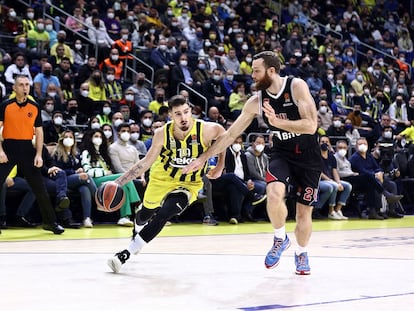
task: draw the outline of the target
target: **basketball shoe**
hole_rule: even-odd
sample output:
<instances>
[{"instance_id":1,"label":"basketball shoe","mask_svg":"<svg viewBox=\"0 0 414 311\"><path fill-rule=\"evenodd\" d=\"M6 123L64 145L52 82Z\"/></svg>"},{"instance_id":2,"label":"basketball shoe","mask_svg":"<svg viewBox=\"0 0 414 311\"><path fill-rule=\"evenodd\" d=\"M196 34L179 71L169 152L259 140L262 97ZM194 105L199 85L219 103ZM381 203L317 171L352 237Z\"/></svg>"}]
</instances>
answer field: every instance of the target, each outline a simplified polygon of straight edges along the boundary
<instances>
[{"instance_id":1,"label":"basketball shoe","mask_svg":"<svg viewBox=\"0 0 414 311\"><path fill-rule=\"evenodd\" d=\"M108 266L111 268L114 273L118 273L120 270L122 266L130 257L130 252L126 249L122 251L117 253L111 258L107 261Z\"/></svg>"},{"instance_id":2,"label":"basketball shoe","mask_svg":"<svg viewBox=\"0 0 414 311\"><path fill-rule=\"evenodd\" d=\"M276 267L279 263L282 252L289 248L290 244L290 241L287 235L286 236L284 240L279 238L274 237L274 243L272 247L268 253L265 259L265 264L266 268L270 269Z\"/></svg>"},{"instance_id":3,"label":"basketball shoe","mask_svg":"<svg viewBox=\"0 0 414 311\"><path fill-rule=\"evenodd\" d=\"M305 252L298 255L295 254L296 274L301 275L309 275L310 273L310 265L309 267L307 252Z\"/></svg>"}]
</instances>

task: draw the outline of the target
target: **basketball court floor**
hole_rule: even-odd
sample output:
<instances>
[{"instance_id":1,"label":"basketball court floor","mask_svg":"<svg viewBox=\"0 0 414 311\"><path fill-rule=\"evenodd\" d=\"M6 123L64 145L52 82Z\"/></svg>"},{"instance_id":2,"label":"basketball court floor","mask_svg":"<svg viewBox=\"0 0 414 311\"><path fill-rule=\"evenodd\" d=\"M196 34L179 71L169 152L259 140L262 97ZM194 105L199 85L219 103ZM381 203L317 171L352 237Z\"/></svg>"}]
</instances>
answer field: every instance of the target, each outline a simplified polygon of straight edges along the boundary
<instances>
[{"instance_id":1,"label":"basketball court floor","mask_svg":"<svg viewBox=\"0 0 414 311\"><path fill-rule=\"evenodd\" d=\"M283 255L279 266L271 270L265 269L263 260L272 243L272 232L270 224L265 222L234 225L223 223L212 228L201 224L174 224L168 227L138 255L131 258L118 274L113 274L105 262L113 253L124 248L129 244L130 229L106 225L98 225L91 229L68 230L61 236L55 236L40 229L6 229L0 236L0 308L5 311L20 310L232 310L301 310L305 311L344 310L400 310L412 310L414 303L414 216L407 216L402 219L391 219L383 221L351 220L338 222L326 220L314 222L314 229L309 250L312 274L308 276L297 276L294 272L294 252L296 245L293 233L294 223L288 221L287 230L293 244Z\"/></svg>"}]
</instances>

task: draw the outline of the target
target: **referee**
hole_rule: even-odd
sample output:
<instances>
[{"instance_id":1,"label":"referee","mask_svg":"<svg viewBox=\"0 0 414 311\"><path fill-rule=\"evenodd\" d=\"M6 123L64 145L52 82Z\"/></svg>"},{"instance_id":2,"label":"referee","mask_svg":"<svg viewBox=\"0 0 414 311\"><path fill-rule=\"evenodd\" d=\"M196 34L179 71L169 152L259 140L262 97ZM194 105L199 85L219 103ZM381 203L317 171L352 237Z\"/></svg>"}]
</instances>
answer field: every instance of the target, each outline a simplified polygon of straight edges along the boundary
<instances>
[{"instance_id":1,"label":"referee","mask_svg":"<svg viewBox=\"0 0 414 311\"><path fill-rule=\"evenodd\" d=\"M43 164L42 156L43 140L43 134L41 114L40 109L36 102L29 97L30 87L30 80L25 76L20 75L15 78L15 83L13 89L15 93L2 103L0 107L0 126L3 130L2 134L3 140L0 144L0 184L4 183L6 178L16 163L27 180L35 195L42 215L43 229L51 231L55 234L60 234L64 232L64 228L56 223L56 216L53 208L42 177L40 169ZM33 134L36 135L35 150L33 147L32 142Z\"/></svg>"}]
</instances>

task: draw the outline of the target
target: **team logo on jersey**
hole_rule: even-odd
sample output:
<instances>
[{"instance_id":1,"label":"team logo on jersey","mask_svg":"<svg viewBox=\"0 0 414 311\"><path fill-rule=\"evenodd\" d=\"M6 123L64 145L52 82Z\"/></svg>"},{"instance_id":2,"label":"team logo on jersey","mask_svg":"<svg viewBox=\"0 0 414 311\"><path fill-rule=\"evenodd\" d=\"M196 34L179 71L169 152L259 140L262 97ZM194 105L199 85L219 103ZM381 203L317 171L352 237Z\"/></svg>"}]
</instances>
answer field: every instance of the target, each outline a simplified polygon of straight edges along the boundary
<instances>
[{"instance_id":1,"label":"team logo on jersey","mask_svg":"<svg viewBox=\"0 0 414 311\"><path fill-rule=\"evenodd\" d=\"M198 142L198 136L196 134L192 134L191 137L191 141L190 145L196 145L200 144Z\"/></svg>"},{"instance_id":2,"label":"team logo on jersey","mask_svg":"<svg viewBox=\"0 0 414 311\"><path fill-rule=\"evenodd\" d=\"M32 112L28 112L27 116L30 118L34 117L33 116L33 113Z\"/></svg>"},{"instance_id":3,"label":"team logo on jersey","mask_svg":"<svg viewBox=\"0 0 414 311\"><path fill-rule=\"evenodd\" d=\"M284 93L284 97L285 103L284 102L283 107L285 107L292 106L293 104L290 97L289 93Z\"/></svg>"},{"instance_id":4,"label":"team logo on jersey","mask_svg":"<svg viewBox=\"0 0 414 311\"><path fill-rule=\"evenodd\" d=\"M264 98L263 100L263 104L269 104L269 99L268 98Z\"/></svg>"}]
</instances>

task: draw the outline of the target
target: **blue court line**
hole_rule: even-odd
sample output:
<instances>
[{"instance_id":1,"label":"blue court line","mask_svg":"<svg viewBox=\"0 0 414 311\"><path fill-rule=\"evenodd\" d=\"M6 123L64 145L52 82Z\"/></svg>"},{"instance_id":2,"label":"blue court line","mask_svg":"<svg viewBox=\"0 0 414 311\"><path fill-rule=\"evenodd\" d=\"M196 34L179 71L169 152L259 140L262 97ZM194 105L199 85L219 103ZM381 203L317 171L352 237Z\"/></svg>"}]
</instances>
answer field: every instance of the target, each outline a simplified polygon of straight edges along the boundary
<instances>
[{"instance_id":1,"label":"blue court line","mask_svg":"<svg viewBox=\"0 0 414 311\"><path fill-rule=\"evenodd\" d=\"M258 310L271 310L286 309L300 307L306 307L318 305L326 305L330 304L347 302L367 300L374 299L388 298L393 297L403 296L414 295L414 292L407 292L409 293L394 294L378 296L363 296L360 298L355 298L339 300L332 301L318 302L306 304L290 305L281 305L277 304L273 305L267 305L252 307L239 308L237 309L247 311Z\"/></svg>"}]
</instances>

